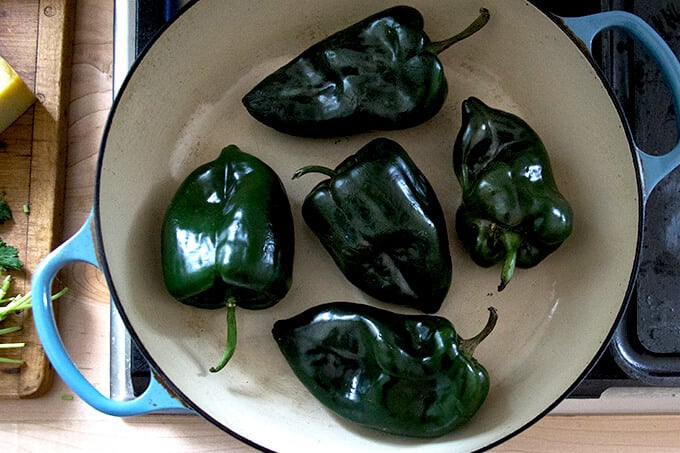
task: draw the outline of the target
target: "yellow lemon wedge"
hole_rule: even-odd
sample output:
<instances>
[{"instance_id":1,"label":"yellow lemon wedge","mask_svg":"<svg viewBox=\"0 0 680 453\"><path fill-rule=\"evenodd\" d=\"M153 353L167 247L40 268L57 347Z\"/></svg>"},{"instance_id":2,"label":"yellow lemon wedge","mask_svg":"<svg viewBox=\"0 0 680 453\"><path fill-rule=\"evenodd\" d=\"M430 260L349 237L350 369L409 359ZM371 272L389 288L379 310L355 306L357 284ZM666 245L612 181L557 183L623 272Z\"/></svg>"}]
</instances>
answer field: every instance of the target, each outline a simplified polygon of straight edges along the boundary
<instances>
[{"instance_id":1,"label":"yellow lemon wedge","mask_svg":"<svg viewBox=\"0 0 680 453\"><path fill-rule=\"evenodd\" d=\"M21 78L4 58L0 57L0 132L4 131L32 105L35 100L35 96Z\"/></svg>"}]
</instances>

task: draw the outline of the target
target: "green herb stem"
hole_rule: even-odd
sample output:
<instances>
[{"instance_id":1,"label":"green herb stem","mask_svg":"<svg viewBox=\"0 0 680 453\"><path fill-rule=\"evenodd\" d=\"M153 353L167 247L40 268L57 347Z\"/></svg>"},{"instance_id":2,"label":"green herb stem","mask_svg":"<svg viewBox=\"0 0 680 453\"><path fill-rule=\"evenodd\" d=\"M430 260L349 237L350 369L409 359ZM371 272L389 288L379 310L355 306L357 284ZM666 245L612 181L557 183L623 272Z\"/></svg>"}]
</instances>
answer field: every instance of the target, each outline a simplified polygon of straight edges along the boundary
<instances>
[{"instance_id":1,"label":"green herb stem","mask_svg":"<svg viewBox=\"0 0 680 453\"><path fill-rule=\"evenodd\" d=\"M32 303L32 296L30 292L25 295L18 295L8 299L0 299L0 304L7 304L0 308L0 321L4 320L9 314L15 312L30 308ZM67 292L67 287L56 293L51 296L51 300L55 300L62 296Z\"/></svg>"},{"instance_id":2,"label":"green herb stem","mask_svg":"<svg viewBox=\"0 0 680 453\"><path fill-rule=\"evenodd\" d=\"M15 364L20 365L24 363L23 360L6 358L4 357L0 357L0 363Z\"/></svg>"},{"instance_id":3,"label":"green herb stem","mask_svg":"<svg viewBox=\"0 0 680 453\"><path fill-rule=\"evenodd\" d=\"M22 326L20 326L16 325L18 326L13 326L5 328L0 329L0 335L2 335L12 333L18 331L22 329Z\"/></svg>"},{"instance_id":4,"label":"green herb stem","mask_svg":"<svg viewBox=\"0 0 680 453\"><path fill-rule=\"evenodd\" d=\"M0 303L4 303L3 302L9 289L11 282L11 277L12 276L8 275L3 279L3 283L0 287Z\"/></svg>"},{"instance_id":5,"label":"green herb stem","mask_svg":"<svg viewBox=\"0 0 680 453\"><path fill-rule=\"evenodd\" d=\"M30 292L24 295L17 295L9 297L7 295L10 289L11 281L11 276L7 275L2 280L0 287L0 322L12 313L31 308L32 304L32 297ZM14 343L0 343L0 350L22 348L27 344L23 342L16 342ZM0 335L3 335L19 331L23 328L19 325L2 328L0 330ZM0 357L0 363L20 365L25 361L18 359L13 359L5 357ZM67 292L67 287L56 293L51 296L51 300L55 300L62 296Z\"/></svg>"},{"instance_id":6,"label":"green herb stem","mask_svg":"<svg viewBox=\"0 0 680 453\"><path fill-rule=\"evenodd\" d=\"M24 342L20 342L16 343L4 343L0 344L0 349L12 349L25 347L26 343Z\"/></svg>"}]
</instances>

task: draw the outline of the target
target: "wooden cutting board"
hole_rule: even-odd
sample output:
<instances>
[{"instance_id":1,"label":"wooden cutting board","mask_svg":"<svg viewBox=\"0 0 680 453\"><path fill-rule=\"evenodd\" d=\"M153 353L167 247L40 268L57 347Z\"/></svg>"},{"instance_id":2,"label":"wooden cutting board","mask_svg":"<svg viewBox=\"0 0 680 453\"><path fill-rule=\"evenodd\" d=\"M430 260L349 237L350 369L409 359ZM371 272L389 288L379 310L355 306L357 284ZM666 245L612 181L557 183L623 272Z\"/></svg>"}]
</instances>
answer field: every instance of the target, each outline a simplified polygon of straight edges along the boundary
<instances>
[{"instance_id":1,"label":"wooden cutting board","mask_svg":"<svg viewBox=\"0 0 680 453\"><path fill-rule=\"evenodd\" d=\"M12 209L14 219L0 226L0 236L5 242L18 248L25 267L24 272L13 272L14 282L13 291L24 294L30 290L31 275L36 266L55 246L60 237L62 223L63 187L67 141L67 110L70 92L71 51L75 8L75 0L1 0L0 5L0 53L13 67L36 95L37 101L22 117L0 135L0 191ZM22 325L23 329L17 333L0 336L0 342L26 342L26 348L1 351L0 355L25 360L23 365L0 364L0 399L37 397L45 393L51 386L53 373L35 330L30 309L3 321L2 326ZM30 208L27 215L23 210L24 204Z\"/></svg>"}]
</instances>

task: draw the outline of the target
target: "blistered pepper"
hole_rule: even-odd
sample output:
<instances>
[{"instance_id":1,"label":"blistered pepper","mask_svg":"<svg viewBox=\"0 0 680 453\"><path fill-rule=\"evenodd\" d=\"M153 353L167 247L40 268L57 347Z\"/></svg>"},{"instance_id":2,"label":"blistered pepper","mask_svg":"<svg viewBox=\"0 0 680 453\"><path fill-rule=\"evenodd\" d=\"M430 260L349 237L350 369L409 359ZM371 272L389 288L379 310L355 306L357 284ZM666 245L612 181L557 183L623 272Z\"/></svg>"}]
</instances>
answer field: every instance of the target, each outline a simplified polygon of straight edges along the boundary
<instances>
[{"instance_id":1,"label":"blistered pepper","mask_svg":"<svg viewBox=\"0 0 680 453\"><path fill-rule=\"evenodd\" d=\"M482 331L471 339L461 339L448 319L430 315L404 315L362 304L335 302L314 307L292 318L274 323L273 335L281 351L295 374L312 395L334 412L352 421L387 433L415 437L436 437L449 433L472 418L487 398L490 383L488 371L472 356L475 348L494 328L497 317L495 309L491 308L487 324Z\"/></svg>"},{"instance_id":2,"label":"blistered pepper","mask_svg":"<svg viewBox=\"0 0 680 453\"><path fill-rule=\"evenodd\" d=\"M505 288L513 276L515 267L528 268L535 266L562 244L572 232L573 211L569 203L557 188L547 151L537 133L523 120L514 114L489 107L477 98L471 97L462 103L462 124L454 145L453 156L454 171L462 188L462 202L456 214L456 231L474 261L481 266L491 266L502 261L501 281L498 287L499 291Z\"/></svg>"},{"instance_id":3,"label":"blistered pepper","mask_svg":"<svg viewBox=\"0 0 680 453\"><path fill-rule=\"evenodd\" d=\"M211 371L218 371L225 366L233 354L236 346L236 306L251 309L270 308L286 295L291 285L294 253L294 230L291 209L284 187L274 170L258 158L242 151L234 144L222 149L218 158L197 168L189 174L179 187L165 213L162 230L162 267L165 284L171 295L183 303L205 309L227 308L227 342L223 358Z\"/></svg>"},{"instance_id":4,"label":"blistered pepper","mask_svg":"<svg viewBox=\"0 0 680 453\"><path fill-rule=\"evenodd\" d=\"M419 11L410 6L397 6L375 14L348 27L313 45L291 61L264 79L243 97L243 103L251 115L261 122L284 133L301 136L338 136L354 134L368 130L390 130L407 128L424 122L440 111L448 92L448 86L443 67L437 55L457 42L473 34L484 26L489 18L489 11L482 8L479 18L460 34L446 40L433 43L423 30L424 20Z\"/></svg>"},{"instance_id":5,"label":"blistered pepper","mask_svg":"<svg viewBox=\"0 0 680 453\"><path fill-rule=\"evenodd\" d=\"M452 279L452 266L446 225L442 208L434 191L427 179L399 144L386 138L378 138L368 143L355 154L347 158L334 169L318 166L302 167L293 178L317 171L330 177L319 182L307 196L302 205L303 218L349 281L370 295L382 301L408 305L428 313L437 312L446 296Z\"/></svg>"}]
</instances>

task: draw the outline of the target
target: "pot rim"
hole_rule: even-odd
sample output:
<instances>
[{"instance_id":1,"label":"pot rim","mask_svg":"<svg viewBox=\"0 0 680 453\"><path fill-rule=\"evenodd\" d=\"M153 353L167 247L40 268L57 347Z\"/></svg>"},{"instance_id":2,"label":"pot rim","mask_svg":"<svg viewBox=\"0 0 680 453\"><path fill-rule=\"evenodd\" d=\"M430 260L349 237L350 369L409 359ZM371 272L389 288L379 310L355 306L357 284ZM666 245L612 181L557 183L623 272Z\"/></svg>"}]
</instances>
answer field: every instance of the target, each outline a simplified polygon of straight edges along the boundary
<instances>
[{"instance_id":1,"label":"pot rim","mask_svg":"<svg viewBox=\"0 0 680 453\"><path fill-rule=\"evenodd\" d=\"M272 451L241 435L210 415L188 397L181 389L176 386L159 365L140 339L134 325L127 315L118 295L107 260L101 224L101 210L100 201L102 189L101 179L104 156L111 127L119 109L122 95L145 57L161 36L165 34L179 18L196 4L199 0L192 0L174 17L162 26L134 61L123 81L110 109L103 132L96 166L93 208L93 233L96 253L113 302L118 310L126 328L155 373L161 377L164 385L185 404L202 417L237 439L250 446L262 451ZM628 145L628 150L635 169L636 189L638 198L637 235L634 258L632 262L624 299L619 307L614 323L609 330L605 339L595 355L575 381L544 410L519 428L483 447L479 451L486 450L500 445L528 429L550 412L574 391L607 349L612 338L626 311L628 303L634 290L635 277L638 269L644 222L644 194L641 168L634 141L624 113L613 91L586 45L564 22L562 18L547 11L542 7L525 0L526 4L535 8L555 24L576 46L597 75L616 109L620 124L613 124L612 128L622 126Z\"/></svg>"}]
</instances>

